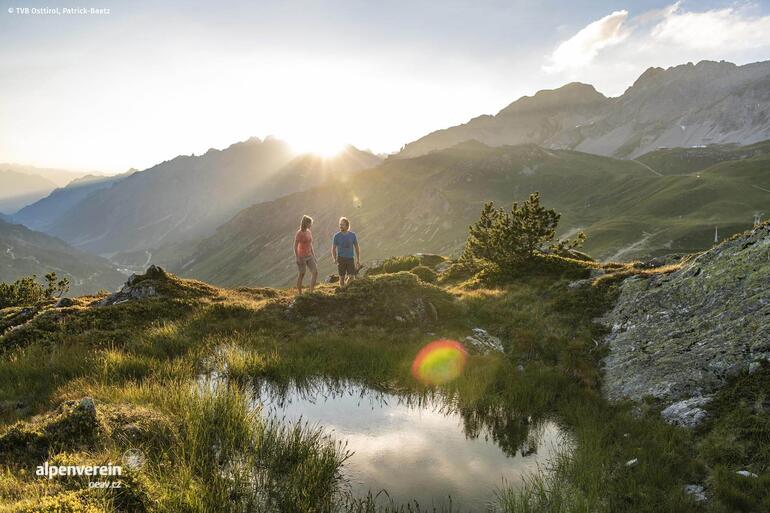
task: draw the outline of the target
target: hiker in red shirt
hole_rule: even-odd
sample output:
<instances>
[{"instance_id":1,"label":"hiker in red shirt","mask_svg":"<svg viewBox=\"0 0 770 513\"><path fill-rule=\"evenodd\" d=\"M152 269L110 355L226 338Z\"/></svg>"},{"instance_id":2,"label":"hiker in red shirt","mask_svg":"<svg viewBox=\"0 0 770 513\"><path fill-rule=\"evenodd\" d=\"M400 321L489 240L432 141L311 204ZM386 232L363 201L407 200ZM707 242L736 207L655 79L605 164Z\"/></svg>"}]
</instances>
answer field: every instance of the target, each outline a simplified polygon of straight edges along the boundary
<instances>
[{"instance_id":1,"label":"hiker in red shirt","mask_svg":"<svg viewBox=\"0 0 770 513\"><path fill-rule=\"evenodd\" d=\"M313 241L312 234L310 228L313 222L311 217L304 215L302 218L300 228L295 235L294 246L294 253L298 269L298 274L297 285L298 294L302 294L302 284L307 267L311 272L311 282L308 291L312 293L316 285L318 272L316 262L312 241Z\"/></svg>"}]
</instances>

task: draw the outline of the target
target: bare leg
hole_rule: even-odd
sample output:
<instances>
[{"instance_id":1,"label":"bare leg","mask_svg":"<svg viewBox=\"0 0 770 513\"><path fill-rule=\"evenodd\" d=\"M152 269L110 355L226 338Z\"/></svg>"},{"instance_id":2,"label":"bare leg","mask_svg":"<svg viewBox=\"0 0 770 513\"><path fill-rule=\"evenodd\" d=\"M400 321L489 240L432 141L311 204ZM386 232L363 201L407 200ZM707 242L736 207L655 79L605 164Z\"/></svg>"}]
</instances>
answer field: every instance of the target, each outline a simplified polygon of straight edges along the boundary
<instances>
[{"instance_id":1,"label":"bare leg","mask_svg":"<svg viewBox=\"0 0 770 513\"><path fill-rule=\"evenodd\" d=\"M311 293L313 292L317 282L318 272L316 271L312 271L311 276L311 281L309 289L310 294Z\"/></svg>"},{"instance_id":2,"label":"bare leg","mask_svg":"<svg viewBox=\"0 0 770 513\"><path fill-rule=\"evenodd\" d=\"M298 276L296 287L297 287L298 294L302 294L302 284L304 277L304 273L300 272Z\"/></svg>"},{"instance_id":3,"label":"bare leg","mask_svg":"<svg viewBox=\"0 0 770 513\"><path fill-rule=\"evenodd\" d=\"M345 275L340 275L340 286L341 288L345 286L347 276Z\"/></svg>"}]
</instances>

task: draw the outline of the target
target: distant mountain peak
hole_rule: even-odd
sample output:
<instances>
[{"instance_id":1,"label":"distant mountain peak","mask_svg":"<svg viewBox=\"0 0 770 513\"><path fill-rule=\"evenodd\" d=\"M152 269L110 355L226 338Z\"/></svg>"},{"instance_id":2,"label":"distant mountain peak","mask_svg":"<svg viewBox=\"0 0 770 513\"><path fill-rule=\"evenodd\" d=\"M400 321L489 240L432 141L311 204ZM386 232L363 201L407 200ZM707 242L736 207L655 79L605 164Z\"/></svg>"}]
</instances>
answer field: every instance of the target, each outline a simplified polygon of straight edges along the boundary
<instances>
[{"instance_id":1,"label":"distant mountain peak","mask_svg":"<svg viewBox=\"0 0 770 513\"><path fill-rule=\"evenodd\" d=\"M540 90L532 96L525 96L515 101L498 113L503 115L538 110L566 108L583 105L601 103L607 100L607 97L597 91L592 85L578 82L573 82L555 89Z\"/></svg>"},{"instance_id":2,"label":"distant mountain peak","mask_svg":"<svg viewBox=\"0 0 770 513\"><path fill-rule=\"evenodd\" d=\"M690 79L699 79L706 80L710 78L714 78L735 72L739 68L736 64L722 60L722 61L702 60L695 64L691 62L667 68L655 67L651 67L645 70L637 79L629 89L629 90L641 87L660 85L661 81L674 80L685 78Z\"/></svg>"}]
</instances>

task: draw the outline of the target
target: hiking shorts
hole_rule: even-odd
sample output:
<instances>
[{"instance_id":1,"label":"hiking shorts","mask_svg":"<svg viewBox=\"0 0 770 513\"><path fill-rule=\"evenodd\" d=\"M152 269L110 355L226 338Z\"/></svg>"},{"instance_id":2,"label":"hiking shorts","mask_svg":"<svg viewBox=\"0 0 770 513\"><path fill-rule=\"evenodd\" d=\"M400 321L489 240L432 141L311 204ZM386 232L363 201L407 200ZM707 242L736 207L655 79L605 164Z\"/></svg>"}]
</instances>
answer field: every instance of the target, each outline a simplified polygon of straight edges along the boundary
<instances>
[{"instance_id":1,"label":"hiking shorts","mask_svg":"<svg viewBox=\"0 0 770 513\"><path fill-rule=\"evenodd\" d=\"M317 271L316 261L314 255L308 255L310 256L297 257L297 264L299 273L304 273L308 267L313 273Z\"/></svg>"},{"instance_id":2,"label":"hiking shorts","mask_svg":"<svg viewBox=\"0 0 770 513\"><path fill-rule=\"evenodd\" d=\"M353 276L357 275L357 270L355 264L354 258L338 257L338 272L340 277L343 277L347 275Z\"/></svg>"}]
</instances>

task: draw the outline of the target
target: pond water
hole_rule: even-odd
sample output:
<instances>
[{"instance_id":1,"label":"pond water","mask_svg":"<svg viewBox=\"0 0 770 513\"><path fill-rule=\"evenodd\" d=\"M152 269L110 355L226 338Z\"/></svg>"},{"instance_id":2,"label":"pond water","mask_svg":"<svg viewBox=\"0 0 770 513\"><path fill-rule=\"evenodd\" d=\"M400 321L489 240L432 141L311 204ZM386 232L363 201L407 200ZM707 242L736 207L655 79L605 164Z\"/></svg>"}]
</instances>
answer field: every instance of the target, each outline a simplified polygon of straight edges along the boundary
<instances>
[{"instance_id":1,"label":"pond water","mask_svg":"<svg viewBox=\"0 0 770 513\"><path fill-rule=\"evenodd\" d=\"M353 384L344 387L317 384L311 387L284 389L281 393L263 387L256 395L255 403L261 403L264 415L322 426L334 439L347 442L347 449L354 453L346 462L344 472L354 495L360 496L385 490L378 500L400 504L417 502L424 508L452 506L452 511L485 511L488 504L494 502L495 491L508 485L517 486L522 475L537 471L567 440L556 424L548 421L535 422L527 417L500 410L483 412L454 408L434 399L395 396L374 391Z\"/></svg>"}]
</instances>

